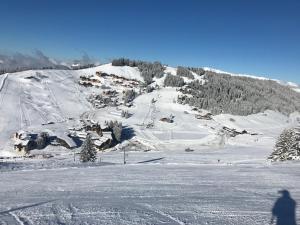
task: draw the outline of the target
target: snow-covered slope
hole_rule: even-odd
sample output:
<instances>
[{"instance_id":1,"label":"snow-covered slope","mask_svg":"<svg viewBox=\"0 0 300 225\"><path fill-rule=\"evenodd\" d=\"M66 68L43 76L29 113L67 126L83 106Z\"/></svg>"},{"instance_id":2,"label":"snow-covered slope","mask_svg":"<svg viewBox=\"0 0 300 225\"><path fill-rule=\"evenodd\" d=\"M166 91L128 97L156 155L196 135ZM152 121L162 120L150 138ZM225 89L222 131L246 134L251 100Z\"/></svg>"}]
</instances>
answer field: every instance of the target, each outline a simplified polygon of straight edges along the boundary
<instances>
[{"instance_id":1,"label":"snow-covered slope","mask_svg":"<svg viewBox=\"0 0 300 225\"><path fill-rule=\"evenodd\" d=\"M272 79L261 76L252 75L246 74L240 74L227 72L220 70L208 67L207 67L202 68L206 71L208 71L221 74L225 74L233 76L238 76L247 77L255 79L264 80L272 80L278 82L280 84L288 86L294 90L298 92L300 92L300 85L293 82L284 81L276 79Z\"/></svg>"},{"instance_id":2,"label":"snow-covered slope","mask_svg":"<svg viewBox=\"0 0 300 225\"><path fill-rule=\"evenodd\" d=\"M128 79L134 79L139 81L143 81L143 80L138 69L139 68L134 67L124 66L112 66L110 62L109 64L106 64L91 68L80 70L78 71L79 73L84 75L88 74L92 75L95 74L96 71L100 71L104 73L118 75L116 76L121 76Z\"/></svg>"},{"instance_id":3,"label":"snow-covered slope","mask_svg":"<svg viewBox=\"0 0 300 225\"><path fill-rule=\"evenodd\" d=\"M43 130L47 129L62 134L67 132L68 128L78 125L80 119L86 118L101 122L111 119L121 121L127 126L134 130L135 138L157 149L172 145L179 145L188 146L201 145L205 146L210 145L218 146L228 143L224 135L220 135L223 126L225 126L239 130L245 129L249 131L274 138L282 129L293 125L296 121L275 112L268 112L246 117L240 117L228 115L219 115L210 120L200 120L195 118L198 112L192 111L190 106L176 103L178 93L175 88L163 88L163 78L155 79L155 83L162 87L150 93L140 95L135 99L131 108L123 107L107 107L103 109L96 109L86 100L90 94L100 92L102 88L87 88L77 84L81 76L95 75L97 71L139 81L143 80L138 69L126 66L117 67L107 64L97 67L80 70L33 70L9 74L0 75L0 155L10 155L13 149L11 139L14 133L20 130ZM101 82L109 88L117 90L121 93L124 88L102 78ZM121 117L121 109L128 110L132 116L127 119ZM167 123L159 120L163 118L168 118L174 116L174 123ZM165 73L176 74L176 68L167 67ZM199 76L194 74L197 79L203 79ZM152 128L146 128L148 124ZM248 140L254 140L253 136Z\"/></svg>"},{"instance_id":4,"label":"snow-covered slope","mask_svg":"<svg viewBox=\"0 0 300 225\"><path fill-rule=\"evenodd\" d=\"M13 147L6 145L10 140L14 133L21 129L25 129L29 130L34 128L43 129L48 127L41 124L53 122L62 129L66 129L66 124L69 118L79 118L80 115L91 107L86 100L86 95L82 87L78 86L78 74L76 71L62 70L44 70L42 71L28 71L4 75L0 76L4 81L1 89L0 96L0 141L2 150L9 150Z\"/></svg>"},{"instance_id":5,"label":"snow-covered slope","mask_svg":"<svg viewBox=\"0 0 300 225\"><path fill-rule=\"evenodd\" d=\"M251 78L265 80L267 80L270 79L265 77L252 75L246 74L241 74L226 72L221 70L208 67L203 67L204 70L207 71L223 74L225 74L235 76L242 76Z\"/></svg>"},{"instance_id":6,"label":"snow-covered slope","mask_svg":"<svg viewBox=\"0 0 300 225\"><path fill-rule=\"evenodd\" d=\"M275 139L283 129L299 124L300 118L299 112L288 116L272 111L246 116L236 116L225 114L205 118L207 111L176 103L178 92L175 88L163 87L163 78L155 78L155 83L161 86L150 93L143 92L135 99L130 107L124 105L94 108L87 99L92 94L97 94L104 90L117 91L121 96L127 85L126 80L111 76L95 76L96 71L141 81L142 77L136 68L126 67L113 67L110 63L98 67L81 70L49 70L29 71L0 75L0 224L20 225L51 224L134 224L138 225L155 224L234 224L269 224L271 216L271 209L279 195L278 190L286 189L290 191L292 198L299 202L300 198L299 179L299 162L276 163L272 164L266 160L272 151ZM51 154L53 158L15 158L11 138L17 130L36 131L46 130L60 137L67 137L68 128L77 126L80 120L98 121L101 125L109 120L117 120L123 123L126 140L109 151L98 152L96 163L80 163L78 154L81 148L71 150L55 146L33 151L37 156ZM82 76L92 76L98 87L84 87L78 83ZM123 110L128 110L130 117L126 119L121 116ZM168 67L165 72L176 75L176 69ZM246 133L236 135L234 131L242 133L245 129ZM1 157L11 157L2 161ZM167 123L170 118L174 123ZM298 206L296 213L300 213Z\"/></svg>"}]
</instances>

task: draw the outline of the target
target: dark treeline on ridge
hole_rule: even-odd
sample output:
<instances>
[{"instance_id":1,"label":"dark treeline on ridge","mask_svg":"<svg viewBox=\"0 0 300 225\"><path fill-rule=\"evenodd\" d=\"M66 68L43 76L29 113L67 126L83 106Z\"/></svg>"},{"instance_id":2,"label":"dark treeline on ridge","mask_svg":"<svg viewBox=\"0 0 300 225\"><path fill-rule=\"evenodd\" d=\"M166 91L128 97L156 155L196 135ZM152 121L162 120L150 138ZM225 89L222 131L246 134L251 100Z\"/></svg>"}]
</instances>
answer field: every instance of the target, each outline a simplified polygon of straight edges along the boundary
<instances>
[{"instance_id":1,"label":"dark treeline on ridge","mask_svg":"<svg viewBox=\"0 0 300 225\"><path fill-rule=\"evenodd\" d=\"M293 90L289 87L278 83L272 80L264 80L251 78L247 77L233 76L211 72L206 72L204 79L205 80L204 84L198 80L192 81L181 88L182 95L178 97L178 102L182 104L187 104L209 110L215 114L225 113L237 115L247 115L266 111L267 110L272 110L280 112L287 115L296 111L300 111L300 94Z\"/></svg>"}]
</instances>

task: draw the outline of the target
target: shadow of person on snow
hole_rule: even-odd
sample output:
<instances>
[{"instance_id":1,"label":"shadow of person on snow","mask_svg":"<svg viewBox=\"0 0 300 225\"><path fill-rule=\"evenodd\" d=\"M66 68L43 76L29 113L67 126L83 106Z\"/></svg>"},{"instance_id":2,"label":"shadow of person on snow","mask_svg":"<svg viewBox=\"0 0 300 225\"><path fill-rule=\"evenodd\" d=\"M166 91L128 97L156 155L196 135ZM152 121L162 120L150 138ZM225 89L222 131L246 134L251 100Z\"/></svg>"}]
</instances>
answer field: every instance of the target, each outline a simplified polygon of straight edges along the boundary
<instances>
[{"instance_id":1,"label":"shadow of person on snow","mask_svg":"<svg viewBox=\"0 0 300 225\"><path fill-rule=\"evenodd\" d=\"M276 219L276 225L297 225L296 222L296 202L295 200L291 198L289 191L285 190L282 190L278 192L282 195L276 201L272 209L272 213L271 224L274 224L275 217Z\"/></svg>"}]
</instances>

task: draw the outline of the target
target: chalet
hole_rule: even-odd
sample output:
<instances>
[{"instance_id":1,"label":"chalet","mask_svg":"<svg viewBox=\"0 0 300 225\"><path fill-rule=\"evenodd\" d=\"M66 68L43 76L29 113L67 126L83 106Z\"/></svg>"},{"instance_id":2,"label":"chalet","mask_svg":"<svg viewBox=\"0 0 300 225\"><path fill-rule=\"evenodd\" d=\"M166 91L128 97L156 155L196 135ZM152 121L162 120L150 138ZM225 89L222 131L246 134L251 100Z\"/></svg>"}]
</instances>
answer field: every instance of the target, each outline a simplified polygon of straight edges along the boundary
<instances>
[{"instance_id":1,"label":"chalet","mask_svg":"<svg viewBox=\"0 0 300 225\"><path fill-rule=\"evenodd\" d=\"M46 146L50 144L56 146L63 146L69 149L73 149L73 148L77 147L77 144L73 139L69 133L70 132L54 133L50 131L51 135L50 137L48 132L32 133L27 132L23 131L19 131L14 134L14 150L18 153L23 155L28 154L31 150L38 149L42 149L46 147Z\"/></svg>"},{"instance_id":2,"label":"chalet","mask_svg":"<svg viewBox=\"0 0 300 225\"><path fill-rule=\"evenodd\" d=\"M92 131L96 132L99 136L102 136L102 130L100 124L96 123L93 123L92 122L84 124L84 127L83 127L85 131Z\"/></svg>"},{"instance_id":3,"label":"chalet","mask_svg":"<svg viewBox=\"0 0 300 225\"><path fill-rule=\"evenodd\" d=\"M55 140L58 144L59 145L64 147L68 149L75 149L73 148L77 147L76 143L73 141L71 137L56 137L56 140Z\"/></svg>"},{"instance_id":4,"label":"chalet","mask_svg":"<svg viewBox=\"0 0 300 225\"><path fill-rule=\"evenodd\" d=\"M108 96L113 97L117 95L117 91L115 90L105 90L107 91L103 91L103 95L104 95Z\"/></svg>"},{"instance_id":5,"label":"chalet","mask_svg":"<svg viewBox=\"0 0 300 225\"><path fill-rule=\"evenodd\" d=\"M82 141L86 139L87 134L90 134L95 148L98 150L103 150L108 148L112 146L113 140L112 134L111 130L107 127L105 126L101 127L100 124L92 120L88 120L86 121L82 121L83 125L81 129L77 129L72 132L72 137L75 137Z\"/></svg>"},{"instance_id":6,"label":"chalet","mask_svg":"<svg viewBox=\"0 0 300 225\"><path fill-rule=\"evenodd\" d=\"M206 113L208 114L200 115L202 114L195 115L195 118L198 119L208 120L212 120L212 114L210 113Z\"/></svg>"},{"instance_id":7,"label":"chalet","mask_svg":"<svg viewBox=\"0 0 300 225\"><path fill-rule=\"evenodd\" d=\"M28 153L29 153L30 150L34 149L35 143L34 141L30 140L19 140L21 141L17 141L14 145L14 150L19 154L24 155Z\"/></svg>"},{"instance_id":8,"label":"chalet","mask_svg":"<svg viewBox=\"0 0 300 225\"><path fill-rule=\"evenodd\" d=\"M109 74L99 71L96 71L96 76L100 77L104 77L109 76Z\"/></svg>"},{"instance_id":9,"label":"chalet","mask_svg":"<svg viewBox=\"0 0 300 225\"><path fill-rule=\"evenodd\" d=\"M231 137L236 137L234 136L245 134L249 134L246 130L238 131L236 129L230 128L224 126L222 129Z\"/></svg>"},{"instance_id":10,"label":"chalet","mask_svg":"<svg viewBox=\"0 0 300 225\"><path fill-rule=\"evenodd\" d=\"M102 136L100 136L94 133L90 133L92 137L92 139L94 146L97 150L104 150L110 147L111 147L112 141L112 133L110 132L104 132L103 131Z\"/></svg>"},{"instance_id":11,"label":"chalet","mask_svg":"<svg viewBox=\"0 0 300 225\"><path fill-rule=\"evenodd\" d=\"M164 117L160 119L160 121L169 123L173 123L174 122L173 119Z\"/></svg>"},{"instance_id":12,"label":"chalet","mask_svg":"<svg viewBox=\"0 0 300 225\"><path fill-rule=\"evenodd\" d=\"M36 144L34 140L37 135L35 134L30 134L27 132L21 130L21 131L16 132L14 135L14 139L15 141L14 146L14 150L18 153L23 155L27 154L30 150L34 149Z\"/></svg>"},{"instance_id":13,"label":"chalet","mask_svg":"<svg viewBox=\"0 0 300 225\"><path fill-rule=\"evenodd\" d=\"M84 86L86 87L99 86L101 82L99 81L101 80L97 79L99 78L93 75L88 75L90 76L80 76L79 84Z\"/></svg>"},{"instance_id":14,"label":"chalet","mask_svg":"<svg viewBox=\"0 0 300 225\"><path fill-rule=\"evenodd\" d=\"M78 63L73 63L71 66L72 69L77 70L75 69L80 69L81 65Z\"/></svg>"},{"instance_id":15,"label":"chalet","mask_svg":"<svg viewBox=\"0 0 300 225\"><path fill-rule=\"evenodd\" d=\"M173 123L174 121L174 117L172 114L168 117L164 117L160 119L160 121L169 123Z\"/></svg>"}]
</instances>

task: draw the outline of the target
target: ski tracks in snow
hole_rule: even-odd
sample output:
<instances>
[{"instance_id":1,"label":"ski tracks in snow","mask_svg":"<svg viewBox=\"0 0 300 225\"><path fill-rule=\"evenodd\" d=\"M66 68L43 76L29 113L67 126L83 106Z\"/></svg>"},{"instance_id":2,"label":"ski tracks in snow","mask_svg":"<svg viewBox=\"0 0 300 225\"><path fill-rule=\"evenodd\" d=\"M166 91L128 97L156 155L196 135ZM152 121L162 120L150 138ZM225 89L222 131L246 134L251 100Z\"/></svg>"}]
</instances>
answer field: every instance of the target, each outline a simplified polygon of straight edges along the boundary
<instances>
[{"instance_id":1,"label":"ski tracks in snow","mask_svg":"<svg viewBox=\"0 0 300 225\"><path fill-rule=\"evenodd\" d=\"M143 207L147 209L148 211L152 212L155 216L155 218L161 218L163 220L167 219L168 221L169 219L170 224L177 225L186 225L186 223L175 217L171 215L156 208L155 208L149 204L145 204L146 203L142 204L138 204L138 205ZM166 222L161 222L164 224L166 224Z\"/></svg>"},{"instance_id":2,"label":"ski tracks in snow","mask_svg":"<svg viewBox=\"0 0 300 225\"><path fill-rule=\"evenodd\" d=\"M0 85L0 93L2 91L3 87L8 76L8 74L5 74L1 76L2 80L1 78Z\"/></svg>"},{"instance_id":3,"label":"ski tracks in snow","mask_svg":"<svg viewBox=\"0 0 300 225\"><path fill-rule=\"evenodd\" d=\"M0 94L1 92L0 100L0 104L1 108L2 108L4 100L5 95L6 95L8 84L7 80L8 76L8 74L5 74L1 76L2 80L1 78L0 85Z\"/></svg>"},{"instance_id":4,"label":"ski tracks in snow","mask_svg":"<svg viewBox=\"0 0 300 225\"><path fill-rule=\"evenodd\" d=\"M28 225L31 224L24 219L25 218L20 217L14 213L12 212L8 213L14 218L19 225Z\"/></svg>"},{"instance_id":5,"label":"ski tracks in snow","mask_svg":"<svg viewBox=\"0 0 300 225\"><path fill-rule=\"evenodd\" d=\"M21 83L20 82L18 83L20 92L19 99L19 104L20 120L20 129L22 129L31 125L31 122L30 117L28 113L24 103L23 100L24 94L25 96L24 88L23 88Z\"/></svg>"},{"instance_id":6,"label":"ski tracks in snow","mask_svg":"<svg viewBox=\"0 0 300 225\"><path fill-rule=\"evenodd\" d=\"M60 107L57 99L54 93L50 87L48 81L47 81L43 82L43 83L45 87L49 93L51 97L52 101L54 104L54 106L57 110L62 121L58 121L56 122L61 122L66 121L66 119L63 112L62 111Z\"/></svg>"},{"instance_id":7,"label":"ski tracks in snow","mask_svg":"<svg viewBox=\"0 0 300 225\"><path fill-rule=\"evenodd\" d=\"M34 223L27 218L20 216L13 212L9 212L2 215L0 215L0 224L3 225L34 225Z\"/></svg>"}]
</instances>

